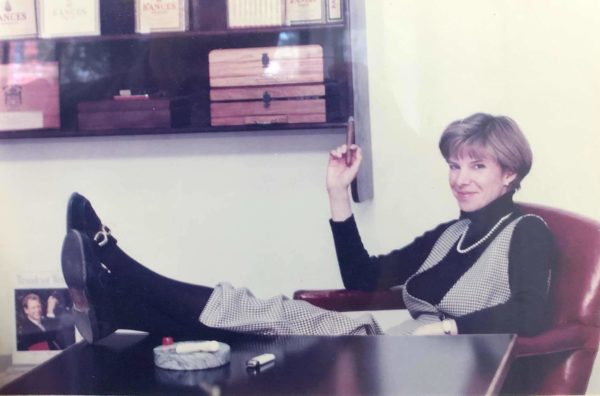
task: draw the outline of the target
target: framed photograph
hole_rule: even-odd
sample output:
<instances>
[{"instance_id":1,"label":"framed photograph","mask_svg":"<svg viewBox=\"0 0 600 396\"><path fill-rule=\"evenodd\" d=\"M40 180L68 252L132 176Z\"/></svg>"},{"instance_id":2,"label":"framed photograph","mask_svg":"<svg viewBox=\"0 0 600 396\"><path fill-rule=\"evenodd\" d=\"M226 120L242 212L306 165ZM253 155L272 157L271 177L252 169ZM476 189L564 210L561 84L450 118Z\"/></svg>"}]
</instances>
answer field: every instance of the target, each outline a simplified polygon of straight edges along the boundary
<instances>
[{"instance_id":1,"label":"framed photograph","mask_svg":"<svg viewBox=\"0 0 600 396\"><path fill-rule=\"evenodd\" d=\"M37 28L35 6L35 0L4 0L4 4L0 4L1 8L0 11L0 39L27 38L37 37Z\"/></svg>"},{"instance_id":2,"label":"framed photograph","mask_svg":"<svg viewBox=\"0 0 600 396\"><path fill-rule=\"evenodd\" d=\"M286 16L286 22L288 25L318 23L325 23L325 0L286 0L285 10Z\"/></svg>"},{"instance_id":3,"label":"framed photograph","mask_svg":"<svg viewBox=\"0 0 600 396\"><path fill-rule=\"evenodd\" d=\"M39 36L45 38L78 36L91 36L100 34L100 23L99 0L37 0L38 20L38 26Z\"/></svg>"},{"instance_id":4,"label":"framed photograph","mask_svg":"<svg viewBox=\"0 0 600 396\"><path fill-rule=\"evenodd\" d=\"M136 0L135 7L135 16L136 26L135 31L138 33L185 31L188 29L188 2L185 0Z\"/></svg>"},{"instance_id":5,"label":"framed photograph","mask_svg":"<svg viewBox=\"0 0 600 396\"><path fill-rule=\"evenodd\" d=\"M62 278L62 274L44 273L21 273L17 275L14 290L14 327L13 364L35 364L45 361L81 339L75 328L73 314L73 306L71 298Z\"/></svg>"}]
</instances>

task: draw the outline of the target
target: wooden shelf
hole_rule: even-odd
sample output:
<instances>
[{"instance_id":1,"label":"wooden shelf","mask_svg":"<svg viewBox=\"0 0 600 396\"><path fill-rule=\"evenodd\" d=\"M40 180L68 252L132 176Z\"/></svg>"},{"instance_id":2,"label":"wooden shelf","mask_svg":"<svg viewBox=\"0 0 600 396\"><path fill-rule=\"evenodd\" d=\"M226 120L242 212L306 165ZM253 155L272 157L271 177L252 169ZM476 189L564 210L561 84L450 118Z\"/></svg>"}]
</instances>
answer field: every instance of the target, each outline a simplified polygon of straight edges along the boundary
<instances>
[{"instance_id":1,"label":"wooden shelf","mask_svg":"<svg viewBox=\"0 0 600 396\"><path fill-rule=\"evenodd\" d=\"M305 32L325 30L342 30L346 27L344 23L328 23L326 24L314 24L286 26L247 28L220 30L208 30L202 31L198 30L181 32L166 32L143 34L138 33L118 34L104 34L96 36L61 37L51 38L31 38L5 39L0 39L0 45L10 42L16 42L35 41L47 43L66 44L73 44L108 41L131 40L141 41L145 40L186 38L197 37L201 38L204 37L215 38L220 36L229 37L244 36L250 34L277 34L291 32Z\"/></svg>"},{"instance_id":2,"label":"wooden shelf","mask_svg":"<svg viewBox=\"0 0 600 396\"><path fill-rule=\"evenodd\" d=\"M346 127L346 123L340 123L296 124L251 125L244 126L208 127L157 128L153 129L121 129L99 130L61 130L55 129L7 131L0 131L0 140L40 138L57 138L76 137L80 138L104 136L124 136L147 135L154 135L163 134L167 135L182 134L205 133L250 132L267 131L274 134L283 133L300 130L310 133L314 132L316 134L323 130L338 130L341 132Z\"/></svg>"}]
</instances>

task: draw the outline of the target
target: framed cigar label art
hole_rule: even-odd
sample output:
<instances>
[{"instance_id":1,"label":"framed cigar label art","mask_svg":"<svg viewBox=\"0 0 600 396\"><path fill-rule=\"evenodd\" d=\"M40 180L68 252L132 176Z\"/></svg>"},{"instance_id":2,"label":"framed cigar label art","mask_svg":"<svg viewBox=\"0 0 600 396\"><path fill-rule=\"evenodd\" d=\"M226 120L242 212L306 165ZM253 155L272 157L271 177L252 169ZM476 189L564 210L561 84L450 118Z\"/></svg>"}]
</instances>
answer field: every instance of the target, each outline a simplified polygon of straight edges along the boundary
<instances>
[{"instance_id":1,"label":"framed cigar label art","mask_svg":"<svg viewBox=\"0 0 600 396\"><path fill-rule=\"evenodd\" d=\"M343 0L327 0L327 22L339 22L343 21L342 4Z\"/></svg>"},{"instance_id":2,"label":"framed cigar label art","mask_svg":"<svg viewBox=\"0 0 600 396\"><path fill-rule=\"evenodd\" d=\"M325 23L325 15L324 4L325 0L286 0L286 5L285 9L286 15L286 21L288 25L315 23Z\"/></svg>"},{"instance_id":3,"label":"framed cigar label art","mask_svg":"<svg viewBox=\"0 0 600 396\"><path fill-rule=\"evenodd\" d=\"M283 23L283 0L227 0L227 20L229 28L244 28L274 26L281 26Z\"/></svg>"},{"instance_id":4,"label":"framed cigar label art","mask_svg":"<svg viewBox=\"0 0 600 396\"><path fill-rule=\"evenodd\" d=\"M37 36L37 29L35 7L35 0L2 0L0 3L0 39L29 38Z\"/></svg>"},{"instance_id":5,"label":"framed cigar label art","mask_svg":"<svg viewBox=\"0 0 600 396\"><path fill-rule=\"evenodd\" d=\"M136 0L135 15L136 13L136 33L166 32L186 31L188 28L188 4L187 0Z\"/></svg>"},{"instance_id":6,"label":"framed cigar label art","mask_svg":"<svg viewBox=\"0 0 600 396\"><path fill-rule=\"evenodd\" d=\"M91 36L100 34L99 0L37 0L38 24L39 36L44 38L78 36Z\"/></svg>"}]
</instances>

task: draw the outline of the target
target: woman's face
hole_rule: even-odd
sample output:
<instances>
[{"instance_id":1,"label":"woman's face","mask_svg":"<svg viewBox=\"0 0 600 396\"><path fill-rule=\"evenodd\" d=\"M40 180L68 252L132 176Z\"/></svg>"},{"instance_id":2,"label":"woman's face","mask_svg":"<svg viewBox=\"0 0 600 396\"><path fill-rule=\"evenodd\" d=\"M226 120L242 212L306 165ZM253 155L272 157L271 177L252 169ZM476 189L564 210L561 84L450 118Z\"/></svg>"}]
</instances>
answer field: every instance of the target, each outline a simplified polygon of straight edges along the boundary
<instances>
[{"instance_id":1,"label":"woman's face","mask_svg":"<svg viewBox=\"0 0 600 396\"><path fill-rule=\"evenodd\" d=\"M484 207L508 191L508 185L515 179L516 174L511 171L503 169L497 161L490 155L482 150L469 150L468 148L460 151L456 157L451 157L448 159L449 169L449 180L450 186L461 210L465 212L470 212L475 211Z\"/></svg>"}]
</instances>

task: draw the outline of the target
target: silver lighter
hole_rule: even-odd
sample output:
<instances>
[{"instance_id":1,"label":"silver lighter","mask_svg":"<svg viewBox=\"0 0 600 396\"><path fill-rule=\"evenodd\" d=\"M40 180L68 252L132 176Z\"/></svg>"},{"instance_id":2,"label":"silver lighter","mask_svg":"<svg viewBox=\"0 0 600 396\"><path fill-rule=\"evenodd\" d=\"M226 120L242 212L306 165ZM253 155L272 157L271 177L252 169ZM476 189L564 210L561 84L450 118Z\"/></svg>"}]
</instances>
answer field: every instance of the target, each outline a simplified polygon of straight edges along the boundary
<instances>
[{"instance_id":1,"label":"silver lighter","mask_svg":"<svg viewBox=\"0 0 600 396\"><path fill-rule=\"evenodd\" d=\"M248 369L249 368L253 368L253 369L262 367L270 364L274 362L275 360L275 355L271 353L266 353L254 357L248 360L246 364Z\"/></svg>"}]
</instances>

